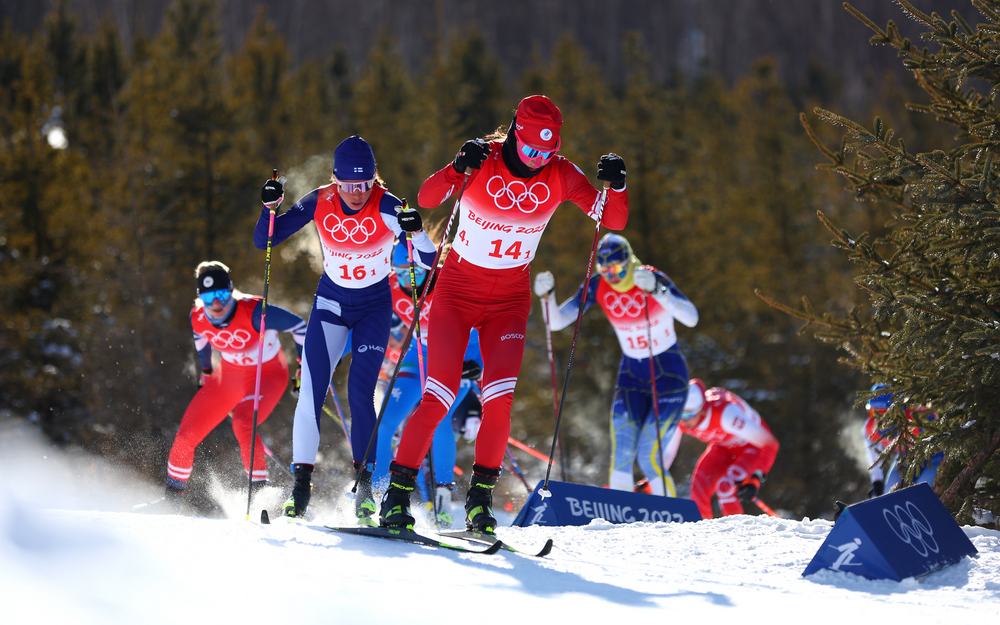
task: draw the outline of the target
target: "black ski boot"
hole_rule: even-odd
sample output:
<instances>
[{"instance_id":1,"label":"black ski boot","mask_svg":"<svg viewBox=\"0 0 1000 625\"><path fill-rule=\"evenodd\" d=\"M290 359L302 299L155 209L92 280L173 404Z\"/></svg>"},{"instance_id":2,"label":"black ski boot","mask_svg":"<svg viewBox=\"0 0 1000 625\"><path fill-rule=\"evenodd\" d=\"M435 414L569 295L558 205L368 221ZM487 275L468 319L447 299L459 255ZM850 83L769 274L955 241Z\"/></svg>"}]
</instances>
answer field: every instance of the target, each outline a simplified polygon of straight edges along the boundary
<instances>
[{"instance_id":1,"label":"black ski boot","mask_svg":"<svg viewBox=\"0 0 1000 625\"><path fill-rule=\"evenodd\" d=\"M355 509L357 520L357 524L362 526L377 527L376 521L372 518L377 510L372 489L372 474L374 467L374 463L364 464L355 462L354 466L357 482L357 488L355 496Z\"/></svg>"},{"instance_id":2,"label":"black ski boot","mask_svg":"<svg viewBox=\"0 0 1000 625\"><path fill-rule=\"evenodd\" d=\"M410 495L415 487L418 470L403 466L393 462L390 466L390 484L382 500L379 526L412 530L415 522L410 509Z\"/></svg>"},{"instance_id":3,"label":"black ski boot","mask_svg":"<svg viewBox=\"0 0 1000 625\"><path fill-rule=\"evenodd\" d=\"M474 464L472 476L465 506L466 512L466 525L468 530L489 534L493 534L497 525L492 509L492 496L493 490L499 479L501 472L499 468L493 469Z\"/></svg>"},{"instance_id":4,"label":"black ski boot","mask_svg":"<svg viewBox=\"0 0 1000 625\"><path fill-rule=\"evenodd\" d=\"M295 483L290 497L284 504L282 510L282 516L300 519L305 515L311 496L311 475L314 469L314 465L308 464L293 464L293 473L295 477Z\"/></svg>"}]
</instances>

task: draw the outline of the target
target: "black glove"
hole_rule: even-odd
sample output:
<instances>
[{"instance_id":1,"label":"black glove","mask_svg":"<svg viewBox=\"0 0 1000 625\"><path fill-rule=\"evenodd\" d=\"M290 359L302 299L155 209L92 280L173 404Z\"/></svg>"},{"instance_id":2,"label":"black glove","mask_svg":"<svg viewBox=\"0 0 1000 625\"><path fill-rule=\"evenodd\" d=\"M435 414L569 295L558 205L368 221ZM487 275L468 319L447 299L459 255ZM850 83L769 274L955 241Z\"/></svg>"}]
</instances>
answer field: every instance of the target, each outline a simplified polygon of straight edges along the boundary
<instances>
[{"instance_id":1,"label":"black glove","mask_svg":"<svg viewBox=\"0 0 1000 625\"><path fill-rule=\"evenodd\" d=\"M625 187L626 169L624 161L620 156L613 154L602 155L598 165L598 180L610 182L610 186L614 189L621 189Z\"/></svg>"},{"instance_id":2,"label":"black glove","mask_svg":"<svg viewBox=\"0 0 1000 625\"><path fill-rule=\"evenodd\" d=\"M841 501L835 501L836 510L833 517L833 521L836 522L847 508L849 505Z\"/></svg>"},{"instance_id":3,"label":"black glove","mask_svg":"<svg viewBox=\"0 0 1000 625\"><path fill-rule=\"evenodd\" d=\"M761 483L766 480L766 476L758 471L741 483L737 490L737 497L744 502L752 502L757 496Z\"/></svg>"},{"instance_id":4,"label":"black glove","mask_svg":"<svg viewBox=\"0 0 1000 625\"><path fill-rule=\"evenodd\" d=\"M468 359L463 362L463 368L461 378L464 379L468 379L474 381L478 381L482 375L482 367L476 360Z\"/></svg>"},{"instance_id":5,"label":"black glove","mask_svg":"<svg viewBox=\"0 0 1000 625\"><path fill-rule=\"evenodd\" d=\"M419 213L414 209L404 210L397 213L397 221L403 232L410 233L415 233L422 230L422 220Z\"/></svg>"},{"instance_id":6,"label":"black glove","mask_svg":"<svg viewBox=\"0 0 1000 625\"><path fill-rule=\"evenodd\" d=\"M272 204L282 199L284 193L282 181L274 179L268 179L261 189L261 200L266 205Z\"/></svg>"},{"instance_id":7,"label":"black glove","mask_svg":"<svg viewBox=\"0 0 1000 625\"><path fill-rule=\"evenodd\" d=\"M488 157L490 152L490 147L488 143L481 139L476 139L465 142L455 158L453 164L454 169L461 174L465 174L467 168L479 169Z\"/></svg>"},{"instance_id":8,"label":"black glove","mask_svg":"<svg viewBox=\"0 0 1000 625\"><path fill-rule=\"evenodd\" d=\"M870 499L882 496L884 493L884 482L881 480L877 480L872 483L872 487L868 494L868 498Z\"/></svg>"}]
</instances>

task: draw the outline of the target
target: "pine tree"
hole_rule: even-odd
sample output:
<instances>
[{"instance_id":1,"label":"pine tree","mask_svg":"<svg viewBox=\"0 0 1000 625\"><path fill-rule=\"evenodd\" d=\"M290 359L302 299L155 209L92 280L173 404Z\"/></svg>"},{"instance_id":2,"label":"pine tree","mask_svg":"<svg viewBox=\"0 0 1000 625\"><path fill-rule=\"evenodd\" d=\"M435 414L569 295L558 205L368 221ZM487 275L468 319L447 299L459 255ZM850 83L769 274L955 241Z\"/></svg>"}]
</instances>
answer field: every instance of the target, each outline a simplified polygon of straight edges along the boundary
<instances>
[{"instance_id":1,"label":"pine tree","mask_svg":"<svg viewBox=\"0 0 1000 625\"><path fill-rule=\"evenodd\" d=\"M870 310L859 304L844 318L814 311L807 298L798 310L770 300L771 304L807 321L803 330L819 325L816 337L848 352L843 361L891 388L896 400L881 426L895 428L903 455L904 483L910 483L921 465L938 452L946 454L933 487L958 520L968 523L979 509L1000 517L1000 382L1000 292L998 288L1000 212L997 136L1000 118L993 101L1000 85L996 51L1000 45L1000 1L972 0L986 22L974 28L955 10L950 23L936 13L926 15L906 0L897 0L906 16L926 28L922 38L937 49L920 48L902 35L891 20L884 30L849 5L844 6L876 33L870 41L895 47L929 101L907 106L955 128L953 145L915 154L878 116L870 128L824 109L814 109L815 116L846 131L840 150L827 148L803 115L802 124L830 163L821 168L844 175L857 200L887 205L892 214L886 235L852 234L819 211L820 220L834 235L834 246L845 251L861 269L854 280L870 300ZM903 407L927 407L908 421ZM861 392L859 404L876 393Z\"/></svg>"}]
</instances>

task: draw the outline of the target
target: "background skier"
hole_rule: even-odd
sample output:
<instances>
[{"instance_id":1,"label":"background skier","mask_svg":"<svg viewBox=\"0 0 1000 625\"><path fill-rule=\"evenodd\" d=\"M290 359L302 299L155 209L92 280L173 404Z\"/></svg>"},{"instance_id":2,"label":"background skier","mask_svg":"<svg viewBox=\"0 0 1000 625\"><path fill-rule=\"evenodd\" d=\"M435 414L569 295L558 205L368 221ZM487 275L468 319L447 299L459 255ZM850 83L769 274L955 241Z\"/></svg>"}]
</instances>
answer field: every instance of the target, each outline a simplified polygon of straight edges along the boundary
<instances>
[{"instance_id":1,"label":"background skier","mask_svg":"<svg viewBox=\"0 0 1000 625\"><path fill-rule=\"evenodd\" d=\"M421 267L415 267L418 298L428 288L420 314L420 341L414 333L400 369L379 428L377 460L373 475L373 484L384 489L387 485L389 473L388 468L393 456L392 441L397 431L420 401L423 385L420 376L419 350L423 350L423 359L426 367L428 321L434 298L433 285L426 285L427 271ZM456 452L456 441L453 433L451 419L443 419L435 431L431 450L434 461L434 493L429 493L423 488L426 502L435 497L436 523L442 527L451 527L453 520L451 510ZM396 245L393 255L393 272L390 277L393 299L393 309L400 322L400 327L393 331L404 334L413 322L414 311L413 296L406 245L402 242ZM452 414L468 393L474 392L472 382L482 375L482 362L477 331L472 331L463 364L462 381L452 408L448 414ZM387 360L396 361L387 354Z\"/></svg>"},{"instance_id":2,"label":"background skier","mask_svg":"<svg viewBox=\"0 0 1000 625\"><path fill-rule=\"evenodd\" d=\"M599 242L596 261L597 274L593 275L588 284L582 284L575 295L560 306L556 304L554 275L546 270L536 275L533 291L543 300L543 319L552 330L560 330L575 322L581 302L585 310L595 303L600 305L616 333L623 353L620 363L611 411L611 459L609 475L610 489L634 490L633 466L637 461L647 479L652 494L676 496L676 488L669 472L668 449L681 414L688 387L688 365L678 345L674 327L674 319L692 328L699 322L697 309L664 273L650 266L643 266L624 237L608 233ZM656 406L653 400L650 360L651 353L655 372ZM665 466L660 467L661 446Z\"/></svg>"},{"instance_id":3,"label":"background skier","mask_svg":"<svg viewBox=\"0 0 1000 625\"><path fill-rule=\"evenodd\" d=\"M714 518L710 497L716 495L722 516L743 514L742 501L751 501L756 498L760 487L774 463L779 444L762 418L745 400L723 388L706 389L704 382L696 378L691 380L680 428L682 432L709 444L698 461L692 475L691 495L704 519Z\"/></svg>"},{"instance_id":4,"label":"background skier","mask_svg":"<svg viewBox=\"0 0 1000 625\"><path fill-rule=\"evenodd\" d=\"M232 427L240 446L244 469L250 474L250 445L260 334L262 298L235 292L227 266L221 262L210 261L199 264L195 270L197 298L190 314L195 343L201 366L199 389L185 411L171 449L167 467L166 499L179 507L182 495L193 469L195 447L232 412ZM291 333L300 357L305 333L305 323L301 317L278 306L269 303L262 359L258 425L267 419L287 388L289 377L287 361L278 338L278 331ZM267 483L266 459L262 441L258 436L255 445L252 485L258 489ZM214 369L212 360L213 348L221 354L221 367Z\"/></svg>"}]
</instances>

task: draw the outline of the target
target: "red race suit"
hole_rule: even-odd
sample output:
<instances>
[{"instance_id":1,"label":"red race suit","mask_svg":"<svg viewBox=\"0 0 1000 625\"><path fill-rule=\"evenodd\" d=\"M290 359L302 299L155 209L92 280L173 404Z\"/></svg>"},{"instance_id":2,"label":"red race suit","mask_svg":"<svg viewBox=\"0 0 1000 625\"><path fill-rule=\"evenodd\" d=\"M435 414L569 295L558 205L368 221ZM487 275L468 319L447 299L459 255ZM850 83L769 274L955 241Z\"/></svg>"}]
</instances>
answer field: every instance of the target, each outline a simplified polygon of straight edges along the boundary
<instances>
[{"instance_id":1,"label":"red race suit","mask_svg":"<svg viewBox=\"0 0 1000 625\"><path fill-rule=\"evenodd\" d=\"M779 444L762 418L745 400L724 388L711 388L706 391L704 408L695 419L680 422L681 431L709 444L699 459L692 475L691 495L704 519L714 518L710 497L715 493L723 516L743 513L743 508L737 496L737 489L742 482L758 471L766 475L774 463Z\"/></svg>"},{"instance_id":2,"label":"red race suit","mask_svg":"<svg viewBox=\"0 0 1000 625\"><path fill-rule=\"evenodd\" d=\"M205 340L222 354L221 366L208 376L186 409L168 459L168 484L176 488L184 488L193 468L195 447L232 412L233 430L239 442L244 468L250 474L250 445L260 332L253 327L252 312L262 297L247 297L236 301L236 309L230 322L223 327L215 327L206 317L202 307L198 306L191 311L191 321L196 339L196 346L201 349ZM285 391L289 380L287 360L281 347L276 329L266 329L264 336L263 360L258 411L258 426L267 419ZM258 435L254 454L253 481L267 480L266 460L262 442Z\"/></svg>"},{"instance_id":3,"label":"red race suit","mask_svg":"<svg viewBox=\"0 0 1000 625\"><path fill-rule=\"evenodd\" d=\"M482 381L483 422L476 440L475 463L486 468L500 468L510 430L510 416L513 394L523 355L528 314L530 309L529 263L535 256L540 239L557 206L569 199L594 221L602 217L601 194L574 163L558 155L531 178L517 178L509 171L502 157L502 140L490 143L491 152L480 169L461 175L450 164L429 177L419 190L418 201L421 207L437 207L460 189L465 181L456 236L435 287L435 304L431 312L428 336L428 375L421 404L408 422L398 448L396 463L416 469L426 454L435 429L454 401L460 384L463 359L472 327L478 329L484 366ZM627 192L623 189L609 191L602 222L606 227L617 230L624 228L628 217Z\"/></svg>"}]
</instances>

